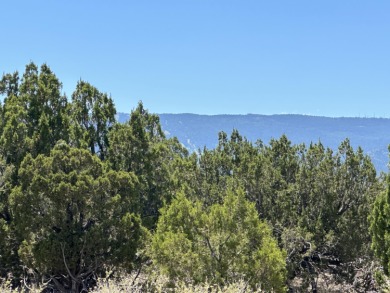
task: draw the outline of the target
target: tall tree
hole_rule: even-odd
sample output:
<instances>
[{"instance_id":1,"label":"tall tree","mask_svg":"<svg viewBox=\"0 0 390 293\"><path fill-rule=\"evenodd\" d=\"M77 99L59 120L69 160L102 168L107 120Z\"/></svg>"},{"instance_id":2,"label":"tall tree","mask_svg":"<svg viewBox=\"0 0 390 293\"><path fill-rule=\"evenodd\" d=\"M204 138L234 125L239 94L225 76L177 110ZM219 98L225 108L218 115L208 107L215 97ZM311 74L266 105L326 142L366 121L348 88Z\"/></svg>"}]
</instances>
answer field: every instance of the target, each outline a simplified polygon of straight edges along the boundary
<instances>
[{"instance_id":1,"label":"tall tree","mask_svg":"<svg viewBox=\"0 0 390 293\"><path fill-rule=\"evenodd\" d=\"M27 117L28 136L32 137L37 130L41 113L42 113L43 101L40 99L38 91L39 85L39 74L37 65L31 62L30 64L26 65L25 71L23 75L20 87L20 92L19 94L24 103L25 110L27 111Z\"/></svg>"},{"instance_id":2,"label":"tall tree","mask_svg":"<svg viewBox=\"0 0 390 293\"><path fill-rule=\"evenodd\" d=\"M27 65L21 81L19 81L19 77L17 73L4 75L0 84L0 93L6 94L2 115L3 129L7 121L6 115L11 115L14 113L8 114L9 108L4 105L8 104L12 96L17 98L19 106L25 111L24 126L27 130L26 136L31 140L31 146L30 150L34 156L43 153L48 153L58 140L62 139L68 141L69 139L69 129L67 100L65 96L61 94L62 85L58 79L46 64L41 65L40 72L34 62ZM44 137L45 142L41 142Z\"/></svg>"},{"instance_id":3,"label":"tall tree","mask_svg":"<svg viewBox=\"0 0 390 293\"><path fill-rule=\"evenodd\" d=\"M22 101L19 97L12 95L6 99L6 101L3 108L4 118L2 133L0 139L0 151L7 164L12 164L17 167L18 167L26 154L31 150L32 142L31 138L28 135L28 117Z\"/></svg>"},{"instance_id":4,"label":"tall tree","mask_svg":"<svg viewBox=\"0 0 390 293\"><path fill-rule=\"evenodd\" d=\"M40 115L38 122L38 129L37 133L41 132L42 123L42 119L47 119L48 126L50 130L48 134L49 144L51 149L59 140L69 141L69 111L68 102L66 96L61 93L62 89L62 84L51 70L45 63L40 68L38 84L38 94L41 106ZM47 150L45 153L48 154ZM42 117L44 115L47 117Z\"/></svg>"},{"instance_id":5,"label":"tall tree","mask_svg":"<svg viewBox=\"0 0 390 293\"><path fill-rule=\"evenodd\" d=\"M72 135L73 142L76 146L87 147L93 154L97 153L101 159L105 160L108 148L108 131L115 122L116 111L113 100L106 93L102 93L96 88L87 82L80 80L77 84L76 89L72 95L72 108L71 106L73 124Z\"/></svg>"},{"instance_id":6,"label":"tall tree","mask_svg":"<svg viewBox=\"0 0 390 293\"><path fill-rule=\"evenodd\" d=\"M143 221L148 227L153 227L157 220L159 214L159 210L165 202L169 201L172 194L172 183L173 164L176 159L185 157L188 153L180 144L176 139L167 140L162 131L158 116L150 113L144 108L142 103L139 103L136 109L131 112L130 119L126 124L115 124L109 135L109 161L114 170L130 171L135 173L140 181L139 196L141 203L141 213Z\"/></svg>"},{"instance_id":7,"label":"tall tree","mask_svg":"<svg viewBox=\"0 0 390 293\"><path fill-rule=\"evenodd\" d=\"M8 97L12 95L16 96L19 92L19 74L16 70L14 73L8 73L3 75L1 80L0 81L0 95L5 95L5 97Z\"/></svg>"}]
</instances>

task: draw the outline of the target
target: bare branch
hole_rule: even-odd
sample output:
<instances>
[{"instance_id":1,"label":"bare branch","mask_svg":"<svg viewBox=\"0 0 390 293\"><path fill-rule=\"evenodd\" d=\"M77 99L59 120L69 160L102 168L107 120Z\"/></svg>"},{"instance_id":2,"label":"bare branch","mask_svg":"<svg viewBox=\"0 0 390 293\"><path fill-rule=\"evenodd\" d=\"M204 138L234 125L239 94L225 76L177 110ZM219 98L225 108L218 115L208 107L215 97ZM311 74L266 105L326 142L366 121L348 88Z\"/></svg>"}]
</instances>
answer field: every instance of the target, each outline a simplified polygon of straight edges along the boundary
<instances>
[{"instance_id":1,"label":"bare branch","mask_svg":"<svg viewBox=\"0 0 390 293\"><path fill-rule=\"evenodd\" d=\"M67 263L65 258L64 249L64 245L65 244L61 243L61 247L63 259L66 269L69 275L72 279L74 282L78 283L78 281L73 275L70 271Z\"/></svg>"},{"instance_id":2,"label":"bare branch","mask_svg":"<svg viewBox=\"0 0 390 293\"><path fill-rule=\"evenodd\" d=\"M141 264L140 268L139 268L137 273L135 277L132 282L132 286L134 286L135 282L139 276L141 272L142 266Z\"/></svg>"},{"instance_id":3,"label":"bare branch","mask_svg":"<svg viewBox=\"0 0 390 293\"><path fill-rule=\"evenodd\" d=\"M70 292L68 291L70 290L66 290L62 284L55 278L52 278L53 281L57 289L64 293Z\"/></svg>"}]
</instances>

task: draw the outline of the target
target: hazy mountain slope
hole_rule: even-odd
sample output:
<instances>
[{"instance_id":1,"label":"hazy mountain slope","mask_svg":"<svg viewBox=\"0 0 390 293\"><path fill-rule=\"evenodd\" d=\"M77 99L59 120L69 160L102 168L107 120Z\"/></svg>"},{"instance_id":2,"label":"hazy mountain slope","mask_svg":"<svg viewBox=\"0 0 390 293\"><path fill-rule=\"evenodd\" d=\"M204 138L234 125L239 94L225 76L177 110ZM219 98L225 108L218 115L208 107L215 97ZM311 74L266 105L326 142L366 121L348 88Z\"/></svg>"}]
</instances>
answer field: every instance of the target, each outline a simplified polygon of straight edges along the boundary
<instances>
[{"instance_id":1,"label":"hazy mountain slope","mask_svg":"<svg viewBox=\"0 0 390 293\"><path fill-rule=\"evenodd\" d=\"M345 138L349 138L354 147L361 146L365 152L371 156L374 163L379 171L387 171L388 155L387 147L390 142L390 119L374 118L334 118L297 115L217 115L213 116L190 114L160 114L161 125L168 136L176 136L189 150L196 150L204 147L213 148L217 145L219 131L224 131L230 134L233 128L238 129L241 134L251 141L261 140L267 144L271 138L277 138L284 134L294 143L307 143L321 141L324 145L335 149ZM118 113L118 121L123 122L129 118L129 114Z\"/></svg>"}]
</instances>

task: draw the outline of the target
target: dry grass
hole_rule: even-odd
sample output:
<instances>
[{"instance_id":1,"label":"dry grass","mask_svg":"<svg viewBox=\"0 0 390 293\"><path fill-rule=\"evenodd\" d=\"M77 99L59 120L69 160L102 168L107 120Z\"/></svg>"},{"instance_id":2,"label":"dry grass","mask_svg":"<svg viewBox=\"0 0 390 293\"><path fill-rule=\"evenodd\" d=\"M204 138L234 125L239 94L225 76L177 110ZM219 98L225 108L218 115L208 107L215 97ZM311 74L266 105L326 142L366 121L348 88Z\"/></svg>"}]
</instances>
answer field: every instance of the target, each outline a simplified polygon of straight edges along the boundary
<instances>
[{"instance_id":1,"label":"dry grass","mask_svg":"<svg viewBox=\"0 0 390 293\"><path fill-rule=\"evenodd\" d=\"M126 293L124 292L141 293L147 292L164 293L176 292L185 293L240 293L253 292L258 293L263 291L260 290L254 291L249 289L244 281L241 281L227 285L222 287L208 284L195 285L178 282L175 284L175 288L172 288L172 284L163 276L158 276L153 279L142 276L136 277L133 275L126 275L128 276L110 279L102 278L98 279L97 286L89 292L94 293ZM28 288L24 286L14 289L12 289L10 280L0 280L0 293L39 293L45 288L37 286L33 286Z\"/></svg>"},{"instance_id":2,"label":"dry grass","mask_svg":"<svg viewBox=\"0 0 390 293\"><path fill-rule=\"evenodd\" d=\"M255 291L249 289L246 282L242 281L236 282L223 287L207 284L195 285L191 284L187 284L184 282L176 282L174 288L172 288L172 284L163 276L159 276L151 280L141 277L135 279L132 275L124 277L110 280L102 279L98 280L98 286L90 293L112 293L135 292L133 293L144 292L169 293L169 292L192 293L239 293L252 292L259 293L263 291L259 290Z\"/></svg>"},{"instance_id":3,"label":"dry grass","mask_svg":"<svg viewBox=\"0 0 390 293\"><path fill-rule=\"evenodd\" d=\"M175 292L184 293L235 293L264 292L259 289L255 291L251 290L244 281L240 281L224 286L219 286L207 284L203 284L195 285L183 282L176 282L173 287L169 280L161 275L152 276L141 275L135 278L135 274L130 275L120 275L115 278L99 278L97 281L97 286L89 292L94 293L123 293L127 292L140 293L148 292L163 293L171 293ZM338 284L330 277L326 278L323 275L318 281L318 292L363 292L353 288L353 286L346 284ZM14 289L11 286L11 280L0 279L0 293L41 293L44 288L37 286L24 286ZM387 277L380 291L390 293L390 281ZM292 287L296 287L296 292L302 292L297 283L292 282ZM311 290L307 288L306 292Z\"/></svg>"},{"instance_id":4,"label":"dry grass","mask_svg":"<svg viewBox=\"0 0 390 293\"><path fill-rule=\"evenodd\" d=\"M18 288L13 288L12 289L11 280L7 279L0 279L0 292L3 293L41 293L43 289L43 288L34 285L28 286L21 286Z\"/></svg>"}]
</instances>

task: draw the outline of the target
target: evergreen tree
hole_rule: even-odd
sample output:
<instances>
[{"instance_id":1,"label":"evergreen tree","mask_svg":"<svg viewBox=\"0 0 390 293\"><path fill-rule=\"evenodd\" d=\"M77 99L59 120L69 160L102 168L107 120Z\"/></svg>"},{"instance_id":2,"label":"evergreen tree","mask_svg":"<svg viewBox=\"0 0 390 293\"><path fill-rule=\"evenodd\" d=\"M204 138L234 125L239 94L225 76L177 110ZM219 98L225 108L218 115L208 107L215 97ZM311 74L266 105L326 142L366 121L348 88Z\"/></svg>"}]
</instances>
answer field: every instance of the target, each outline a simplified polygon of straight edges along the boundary
<instances>
[{"instance_id":1,"label":"evergreen tree","mask_svg":"<svg viewBox=\"0 0 390 293\"><path fill-rule=\"evenodd\" d=\"M260 288L266 291L285 292L285 253L279 249L277 243L272 237L271 231L265 223L259 220L254 205L245 200L242 190L236 188L236 192L229 190L227 195L221 204L214 204L209 207L204 207L200 201L192 202L182 193L177 196L169 206L163 208L156 232L153 237L151 251L152 259L162 273L167 274L171 280L178 280L192 281L196 283L208 281L212 284L225 284L243 279L249 283L252 288Z\"/></svg>"},{"instance_id":2,"label":"evergreen tree","mask_svg":"<svg viewBox=\"0 0 390 293\"><path fill-rule=\"evenodd\" d=\"M108 131L115 122L116 111L113 100L106 93L102 93L96 88L87 82L80 80L77 84L76 89L72 95L72 103L71 107L72 119L72 142L75 146L88 148L94 155L96 152L103 161L105 159L108 149Z\"/></svg>"},{"instance_id":3,"label":"evergreen tree","mask_svg":"<svg viewBox=\"0 0 390 293\"><path fill-rule=\"evenodd\" d=\"M380 193L378 197L376 198L369 217L370 227L369 231L372 237L372 242L371 247L375 254L379 259L383 267L383 269L386 275L389 276L390 268L390 203L390 180L387 176L387 190Z\"/></svg>"},{"instance_id":4,"label":"evergreen tree","mask_svg":"<svg viewBox=\"0 0 390 293\"><path fill-rule=\"evenodd\" d=\"M3 109L4 121L2 132L0 139L0 151L7 164L11 164L18 167L26 154L31 150L32 144L32 139L28 135L28 117L22 101L18 96L10 95L5 102Z\"/></svg>"},{"instance_id":5,"label":"evergreen tree","mask_svg":"<svg viewBox=\"0 0 390 293\"><path fill-rule=\"evenodd\" d=\"M92 275L102 271L104 264L130 269L143 233L139 218L136 214L138 202L136 195L138 181L133 173L112 171L107 169L101 161L86 150L72 148L60 141L51 152L49 156L40 155L34 159L30 154L26 156L19 171L19 185L13 188L10 198L10 204L16 230L19 236L23 240L19 252L24 265L33 269L56 288L63 291L79 292L86 287Z\"/></svg>"},{"instance_id":6,"label":"evergreen tree","mask_svg":"<svg viewBox=\"0 0 390 293\"><path fill-rule=\"evenodd\" d=\"M173 166L176 160L186 157L188 153L180 144L176 139L166 139L164 134L161 129L158 116L150 113L144 108L142 103L139 103L136 109L131 112L130 119L126 124L115 124L109 135L109 161L114 170L120 170L135 173L140 181L140 187L138 191L141 204L141 214L144 224L150 228L154 226L159 216L159 210L165 202L169 202L173 192Z\"/></svg>"}]
</instances>

